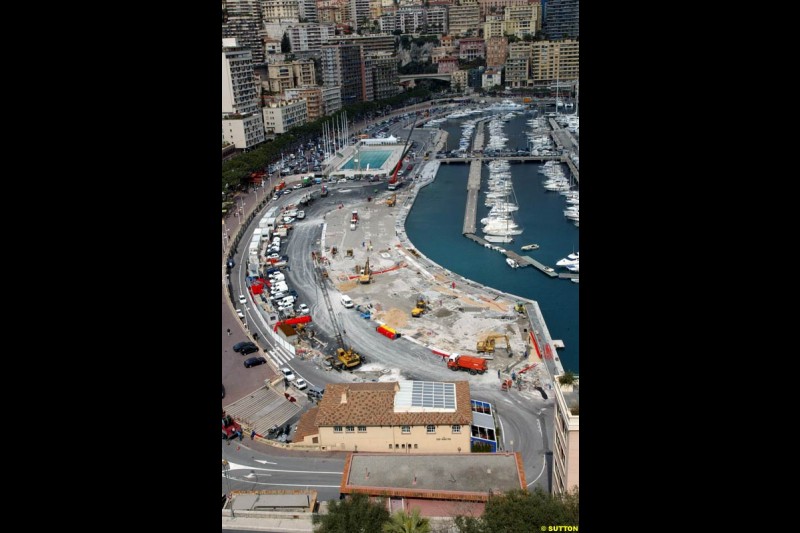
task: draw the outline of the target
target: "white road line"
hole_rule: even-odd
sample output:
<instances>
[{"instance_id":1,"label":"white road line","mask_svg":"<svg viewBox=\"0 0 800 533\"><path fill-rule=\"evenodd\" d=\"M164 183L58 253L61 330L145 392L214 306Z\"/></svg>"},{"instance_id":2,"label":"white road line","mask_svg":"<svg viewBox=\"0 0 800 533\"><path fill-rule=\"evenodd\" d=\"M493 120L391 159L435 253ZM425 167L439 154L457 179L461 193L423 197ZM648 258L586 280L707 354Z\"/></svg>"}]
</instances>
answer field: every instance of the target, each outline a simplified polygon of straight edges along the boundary
<instances>
[{"instance_id":1,"label":"white road line","mask_svg":"<svg viewBox=\"0 0 800 533\"><path fill-rule=\"evenodd\" d=\"M539 479L543 473L545 468L546 462L546 461L543 457L543 463L542 470L536 479L535 479L528 484L527 483L527 487L529 487Z\"/></svg>"}]
</instances>

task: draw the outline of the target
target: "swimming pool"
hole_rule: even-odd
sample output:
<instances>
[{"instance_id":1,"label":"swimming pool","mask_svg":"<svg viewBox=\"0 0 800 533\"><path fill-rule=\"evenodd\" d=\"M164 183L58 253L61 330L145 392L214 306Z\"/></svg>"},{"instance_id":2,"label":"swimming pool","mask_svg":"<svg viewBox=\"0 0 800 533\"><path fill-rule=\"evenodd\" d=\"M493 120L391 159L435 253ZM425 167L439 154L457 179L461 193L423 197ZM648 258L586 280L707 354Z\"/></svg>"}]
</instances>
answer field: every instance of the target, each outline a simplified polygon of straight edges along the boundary
<instances>
[{"instance_id":1,"label":"swimming pool","mask_svg":"<svg viewBox=\"0 0 800 533\"><path fill-rule=\"evenodd\" d=\"M376 150L372 151L361 151L355 156L349 160L339 170L351 170L356 168L356 164L353 159L359 158L359 163L358 164L361 170L372 169L379 169L392 154L392 150Z\"/></svg>"}]
</instances>

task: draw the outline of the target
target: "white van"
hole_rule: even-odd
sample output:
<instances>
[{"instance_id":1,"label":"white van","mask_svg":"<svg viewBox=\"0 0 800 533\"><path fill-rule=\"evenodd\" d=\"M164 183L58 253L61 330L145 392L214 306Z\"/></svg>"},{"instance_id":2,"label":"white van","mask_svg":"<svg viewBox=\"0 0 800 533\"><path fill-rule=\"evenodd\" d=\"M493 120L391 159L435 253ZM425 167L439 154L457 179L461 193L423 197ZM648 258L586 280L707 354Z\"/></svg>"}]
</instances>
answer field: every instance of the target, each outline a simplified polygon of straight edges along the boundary
<instances>
[{"instance_id":1,"label":"white van","mask_svg":"<svg viewBox=\"0 0 800 533\"><path fill-rule=\"evenodd\" d=\"M345 295L342 295L341 300L342 305L347 308L352 308L354 305L353 301L351 300L349 296Z\"/></svg>"},{"instance_id":2,"label":"white van","mask_svg":"<svg viewBox=\"0 0 800 533\"><path fill-rule=\"evenodd\" d=\"M285 297L280 301L281 305L287 305L291 306L293 305L295 301L295 297L291 295Z\"/></svg>"}]
</instances>

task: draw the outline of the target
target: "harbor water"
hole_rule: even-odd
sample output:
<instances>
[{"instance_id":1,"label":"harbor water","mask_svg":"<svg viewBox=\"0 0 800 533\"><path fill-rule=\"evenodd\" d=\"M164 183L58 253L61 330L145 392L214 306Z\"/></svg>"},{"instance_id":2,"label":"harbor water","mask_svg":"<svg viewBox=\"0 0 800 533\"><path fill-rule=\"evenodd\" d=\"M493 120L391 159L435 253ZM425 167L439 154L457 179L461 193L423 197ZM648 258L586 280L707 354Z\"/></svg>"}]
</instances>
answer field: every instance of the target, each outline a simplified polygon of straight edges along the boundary
<instances>
[{"instance_id":1,"label":"harbor water","mask_svg":"<svg viewBox=\"0 0 800 533\"><path fill-rule=\"evenodd\" d=\"M537 301L552 338L564 340L565 348L557 350L564 369L579 373L579 334L578 307L579 285L566 279L551 278L532 267L510 268L501 253L484 247L462 236L469 164L442 164L434 182L420 191L406 220L405 229L410 240L422 253L440 265L464 277L493 288ZM558 260L579 249L579 229L562 214L566 206L564 195L544 190L542 183L546 178L538 170L542 164L526 163L509 165L518 209L515 213L515 222L525 230L510 243L497 243L500 247L531 257L559 272L569 272L554 265ZM507 149L525 149L527 142L525 133L530 128L525 124L531 115L518 115L505 123L504 134L508 138ZM488 168L483 164L481 193L478 204L478 236L482 236L480 220L488 214L489 208L484 205ZM457 148L461 133L457 122L450 120L441 125L448 133L448 149ZM541 248L531 251L520 250L523 245L537 243Z\"/></svg>"}]
</instances>

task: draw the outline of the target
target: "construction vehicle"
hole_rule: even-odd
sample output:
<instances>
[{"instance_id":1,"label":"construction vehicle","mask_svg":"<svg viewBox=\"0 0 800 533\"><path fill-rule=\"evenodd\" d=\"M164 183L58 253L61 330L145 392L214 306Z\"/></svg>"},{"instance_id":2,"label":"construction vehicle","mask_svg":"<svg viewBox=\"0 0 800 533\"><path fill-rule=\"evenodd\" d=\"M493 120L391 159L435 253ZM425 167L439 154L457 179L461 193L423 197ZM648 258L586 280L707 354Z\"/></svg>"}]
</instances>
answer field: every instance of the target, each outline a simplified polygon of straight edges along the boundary
<instances>
[{"instance_id":1,"label":"construction vehicle","mask_svg":"<svg viewBox=\"0 0 800 533\"><path fill-rule=\"evenodd\" d=\"M242 429L240 424L233 419L230 415L226 415L226 414L223 408L222 413L222 439L229 440L237 437L241 437L242 433Z\"/></svg>"},{"instance_id":2,"label":"construction vehicle","mask_svg":"<svg viewBox=\"0 0 800 533\"><path fill-rule=\"evenodd\" d=\"M372 272L370 268L369 262L369 258L367 258L364 268L360 270L359 281L362 284L369 284L371 281L371 276Z\"/></svg>"},{"instance_id":3,"label":"construction vehicle","mask_svg":"<svg viewBox=\"0 0 800 533\"><path fill-rule=\"evenodd\" d=\"M386 202L387 206L391 207L395 206L396 202L396 193L394 193Z\"/></svg>"},{"instance_id":4,"label":"construction vehicle","mask_svg":"<svg viewBox=\"0 0 800 533\"><path fill-rule=\"evenodd\" d=\"M518 301L515 305L514 310L518 313L525 315L526 313L526 309L523 303Z\"/></svg>"},{"instance_id":5,"label":"construction vehicle","mask_svg":"<svg viewBox=\"0 0 800 533\"><path fill-rule=\"evenodd\" d=\"M415 309L414 307L411 312L412 317L418 317L422 315L425 311L427 307L426 306L426 302L421 295L417 300Z\"/></svg>"},{"instance_id":6,"label":"construction vehicle","mask_svg":"<svg viewBox=\"0 0 800 533\"><path fill-rule=\"evenodd\" d=\"M325 281L326 277L323 273L318 259L314 264L316 282L321 291L329 316L334 332L336 343L338 347L335 353L337 358L346 369L352 369L360 365L364 359L351 347L346 347L343 340L342 333L342 329L338 322L337 315L333 310Z\"/></svg>"},{"instance_id":7,"label":"construction vehicle","mask_svg":"<svg viewBox=\"0 0 800 533\"><path fill-rule=\"evenodd\" d=\"M418 114L418 112L414 114L414 119L410 128L409 133L405 142L403 150L400 158L398 161L391 178L389 181L387 186L388 190L396 190L400 186L400 182L398 180L398 173L402 166L404 158L409 149L409 142L410 138L415 126Z\"/></svg>"},{"instance_id":8,"label":"construction vehicle","mask_svg":"<svg viewBox=\"0 0 800 533\"><path fill-rule=\"evenodd\" d=\"M485 373L488 368L486 360L479 357L468 356L466 355L453 354L448 357L447 364L448 368L454 371L463 370L467 371L472 375Z\"/></svg>"},{"instance_id":9,"label":"construction vehicle","mask_svg":"<svg viewBox=\"0 0 800 533\"><path fill-rule=\"evenodd\" d=\"M508 336L504 334L498 333L492 333L485 336L483 340L478 340L476 352L481 353L494 353L495 349L495 340L499 338L503 338L506 344L506 348L510 353L510 346Z\"/></svg>"}]
</instances>

